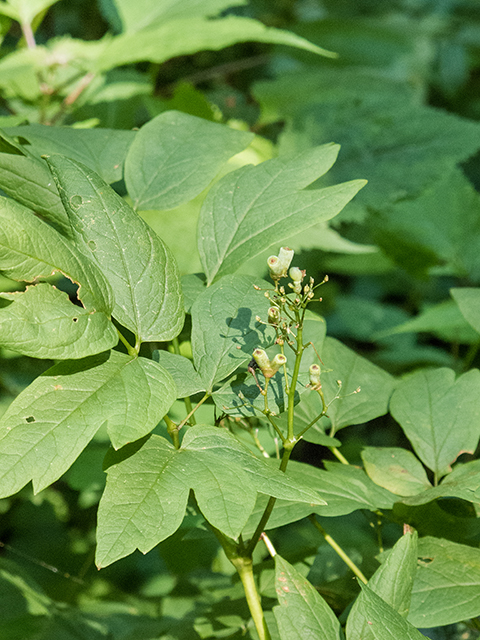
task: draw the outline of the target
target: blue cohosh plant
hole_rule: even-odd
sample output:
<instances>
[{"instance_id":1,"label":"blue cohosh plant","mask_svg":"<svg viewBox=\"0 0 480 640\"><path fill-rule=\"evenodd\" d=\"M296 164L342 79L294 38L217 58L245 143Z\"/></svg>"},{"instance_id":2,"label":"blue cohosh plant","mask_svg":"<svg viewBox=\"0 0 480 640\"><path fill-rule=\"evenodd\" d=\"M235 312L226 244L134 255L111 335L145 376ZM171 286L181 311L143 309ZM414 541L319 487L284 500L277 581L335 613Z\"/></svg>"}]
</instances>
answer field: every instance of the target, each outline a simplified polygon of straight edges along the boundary
<instances>
[{"instance_id":1,"label":"blue cohosh plant","mask_svg":"<svg viewBox=\"0 0 480 640\"><path fill-rule=\"evenodd\" d=\"M55 362L20 393L9 406L0 421L0 498L12 497L32 481L34 494L59 481L70 483L72 469L94 445L105 446L106 485L99 502L96 535L96 565L101 569L139 550L145 554L170 539L181 557L181 538L212 532L241 578L255 631L247 614L233 631L261 638L320 637L333 640L360 638L412 639L422 637L415 627L445 624L478 615L477 605L458 579L459 572L471 579L471 564L479 549L425 532L420 541L408 525L403 536L398 524L420 525L417 509L439 498L477 499L478 460L452 465L462 452L476 449L480 374L476 369L457 377L447 368L417 372L399 381L325 333L325 321L308 306L319 301L319 284L300 266L291 266L293 251L285 247L268 259L271 282L242 272L245 262L285 242L292 228L296 233L335 216L366 183L358 181L307 189L334 164L339 146L330 144L231 171L211 183L228 160L250 144L253 135L175 112L166 112L135 131L62 129L59 141L51 128L20 126L1 133L0 197L0 271L11 283L0 295L0 346L26 356ZM346 563L365 587L340 620L304 575L304 566L294 566L273 550L277 528L310 518L317 544L327 542ZM180 276L173 252L143 219L145 209L161 212L190 202L204 191L198 214L197 247L203 273ZM363 468L349 464L341 449L340 430L382 416L390 408L415 450L369 447L362 452ZM396 533L380 567L360 566L332 535L337 518L362 510L374 537L363 553L367 559L384 550L382 526L388 520ZM291 459L293 448L303 439L328 448L338 461L325 461L322 469ZM429 596L441 589L456 607L434 606ZM476 297L476 290L456 290L460 308ZM262 557L261 538L274 555L275 571ZM108 185L123 177L126 199ZM199 617L218 615L205 604ZM224 591L216 594L215 606L222 606ZM7 566L12 584L17 575ZM206 629L202 637L216 637Z\"/></svg>"}]
</instances>

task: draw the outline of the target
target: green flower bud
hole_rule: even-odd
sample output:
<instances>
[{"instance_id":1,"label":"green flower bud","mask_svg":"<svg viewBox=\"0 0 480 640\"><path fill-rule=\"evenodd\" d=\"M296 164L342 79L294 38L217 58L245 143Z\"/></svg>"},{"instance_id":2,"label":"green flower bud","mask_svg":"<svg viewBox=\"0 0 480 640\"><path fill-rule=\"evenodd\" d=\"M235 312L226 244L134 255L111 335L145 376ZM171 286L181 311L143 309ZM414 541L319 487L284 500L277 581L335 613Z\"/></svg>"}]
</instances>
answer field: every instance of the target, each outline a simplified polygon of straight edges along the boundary
<instances>
[{"instance_id":1,"label":"green flower bud","mask_svg":"<svg viewBox=\"0 0 480 640\"><path fill-rule=\"evenodd\" d=\"M253 351L253 357L258 366L261 370L265 378L270 378L274 376L278 371L287 361L286 357L282 354L278 354L270 361L266 353L263 349L258 348Z\"/></svg>"},{"instance_id":2,"label":"green flower bud","mask_svg":"<svg viewBox=\"0 0 480 640\"><path fill-rule=\"evenodd\" d=\"M316 364L312 364L309 368L309 378L310 386L314 388L315 387L319 385L320 385L320 377L321 371L320 367Z\"/></svg>"},{"instance_id":3,"label":"green flower bud","mask_svg":"<svg viewBox=\"0 0 480 640\"><path fill-rule=\"evenodd\" d=\"M277 324L280 318L280 312L278 308L276 307L270 307L268 310L268 322L271 324Z\"/></svg>"}]
</instances>

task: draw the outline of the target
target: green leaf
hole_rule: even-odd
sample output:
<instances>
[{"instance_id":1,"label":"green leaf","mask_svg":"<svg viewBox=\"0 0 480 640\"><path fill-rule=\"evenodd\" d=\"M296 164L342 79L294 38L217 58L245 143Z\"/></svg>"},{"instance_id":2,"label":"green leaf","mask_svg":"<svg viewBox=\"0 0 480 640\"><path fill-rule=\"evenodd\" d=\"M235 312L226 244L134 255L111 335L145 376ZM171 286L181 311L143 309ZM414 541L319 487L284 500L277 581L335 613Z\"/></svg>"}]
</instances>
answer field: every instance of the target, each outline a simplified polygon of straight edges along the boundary
<instances>
[{"instance_id":1,"label":"green leaf","mask_svg":"<svg viewBox=\"0 0 480 640\"><path fill-rule=\"evenodd\" d=\"M361 588L364 595L360 608L360 610L367 622L370 633L373 640L423 640L425 636L418 631L415 627L403 618L389 605L379 596L366 585L360 583Z\"/></svg>"},{"instance_id":2,"label":"green leaf","mask_svg":"<svg viewBox=\"0 0 480 640\"><path fill-rule=\"evenodd\" d=\"M124 162L128 151L137 134L133 131L97 128L93 129L84 129L68 127L54 127L36 124L9 128L5 130L7 134L25 139L29 144L28 149L30 153L39 158L44 155L60 154L84 164L97 173L108 183L116 182L122 179Z\"/></svg>"},{"instance_id":3,"label":"green leaf","mask_svg":"<svg viewBox=\"0 0 480 640\"><path fill-rule=\"evenodd\" d=\"M465 288L456 288L449 290L463 317L475 330L480 335L480 288ZM477 335L477 341L480 340L480 336Z\"/></svg>"},{"instance_id":4,"label":"green leaf","mask_svg":"<svg viewBox=\"0 0 480 640\"><path fill-rule=\"evenodd\" d=\"M418 567L412 591L411 605L408 620L415 626L425 628L447 625L480 615L480 549L433 537L425 537L419 540L418 551Z\"/></svg>"},{"instance_id":5,"label":"green leaf","mask_svg":"<svg viewBox=\"0 0 480 640\"><path fill-rule=\"evenodd\" d=\"M475 503L480 500L480 461L476 460L463 464L457 464L452 472L447 475L438 486L429 488L422 492L403 499L402 503L410 505L419 505L426 504L441 497L453 498L457 498Z\"/></svg>"},{"instance_id":6,"label":"green leaf","mask_svg":"<svg viewBox=\"0 0 480 640\"><path fill-rule=\"evenodd\" d=\"M382 337L401 333L416 332L430 332L442 340L449 342L471 344L480 341L480 335L471 329L456 302L451 300L447 300L438 304L425 308L419 315L399 325L381 332ZM452 289L451 292L455 299L455 291L462 291L465 289ZM470 305L466 305L466 309L470 309Z\"/></svg>"},{"instance_id":7,"label":"green leaf","mask_svg":"<svg viewBox=\"0 0 480 640\"><path fill-rule=\"evenodd\" d=\"M410 604L412 587L417 567L417 532L407 532L397 542L388 554L385 561L376 571L367 583L369 588L404 618L408 615ZM349 640L371 640L376 637L368 619L365 615L365 593L363 590L353 605L348 617L346 627L346 634Z\"/></svg>"},{"instance_id":8,"label":"green leaf","mask_svg":"<svg viewBox=\"0 0 480 640\"><path fill-rule=\"evenodd\" d=\"M213 17L229 7L247 4L248 0L189 0L181 2L177 0L164 0L160 2L153 2L149 0L142 0L132 3L128 0L115 0L115 4L120 15L123 27L123 31L134 32L147 27L151 27L157 24L167 22L175 19L193 17Z\"/></svg>"},{"instance_id":9,"label":"green leaf","mask_svg":"<svg viewBox=\"0 0 480 640\"><path fill-rule=\"evenodd\" d=\"M415 199L409 198L396 203L394 207L376 216L373 220L376 238L388 255L413 273L437 264L448 268L450 273L476 281L480 276L479 243L478 239L480 231L480 197L476 190L459 168L449 168L445 158L442 163L442 154L456 153L453 145L443 147L445 143L442 139L438 158L423 161L427 166L431 163L432 179L435 168L439 174L437 181L432 184L428 183L426 190ZM445 123L447 127L445 131L451 134L452 126ZM463 124L467 127L472 123L467 121ZM419 175L422 175L422 168L419 164Z\"/></svg>"},{"instance_id":10,"label":"green leaf","mask_svg":"<svg viewBox=\"0 0 480 640\"><path fill-rule=\"evenodd\" d=\"M362 458L367 474L375 483L400 496L414 496L431 487L424 468L416 457L409 451L401 448L391 447L365 447L361 453Z\"/></svg>"},{"instance_id":11,"label":"green leaf","mask_svg":"<svg viewBox=\"0 0 480 640\"><path fill-rule=\"evenodd\" d=\"M0 4L0 14L8 16L16 20L22 24L31 24L35 17L57 2L59 0L9 0L3 1Z\"/></svg>"},{"instance_id":12,"label":"green leaf","mask_svg":"<svg viewBox=\"0 0 480 640\"><path fill-rule=\"evenodd\" d=\"M237 131L226 126L210 122L181 112L167 111L154 118L141 128L130 148L125 165L125 181L135 209L172 209L192 199L205 189L228 159L243 150L252 140L254 136L248 132Z\"/></svg>"},{"instance_id":13,"label":"green leaf","mask_svg":"<svg viewBox=\"0 0 480 640\"><path fill-rule=\"evenodd\" d=\"M248 42L252 41L286 45L301 48L318 54L333 57L331 53L290 32L266 26L254 19L235 16L230 16L213 20L195 16L175 19L131 33L123 34L105 41L105 48L97 63L97 71L105 71L118 66L147 60L159 64L174 57L192 54L206 49L216 51L239 42Z\"/></svg>"},{"instance_id":14,"label":"green leaf","mask_svg":"<svg viewBox=\"0 0 480 640\"><path fill-rule=\"evenodd\" d=\"M119 462L109 467L106 490L99 505L96 566L105 566L133 552L136 548L145 553L177 530L183 520L190 490L194 491L199 508L210 523L229 537L238 538L255 504L257 492L307 503L318 504L324 502L318 493L309 489L304 483L295 482L254 455L226 431L211 426L197 426L189 429L184 437L181 448L177 450L163 438L153 435L132 455L125 459L119 451Z\"/></svg>"},{"instance_id":15,"label":"green leaf","mask_svg":"<svg viewBox=\"0 0 480 640\"><path fill-rule=\"evenodd\" d=\"M324 640L342 640L343 636L339 622L333 612L322 597L306 578L299 573L293 566L277 554L275 558L275 586L279 603L273 610L276 619L281 640L316 640L320 638Z\"/></svg>"},{"instance_id":16,"label":"green leaf","mask_svg":"<svg viewBox=\"0 0 480 640\"><path fill-rule=\"evenodd\" d=\"M48 161L65 207L69 216L77 242L97 261L110 283L115 293L115 307L113 313L116 319L129 329L142 341L167 341L178 335L183 325L184 318L183 305L179 276L174 258L164 243L131 208L128 204L95 173L80 163L62 156L52 156Z\"/></svg>"},{"instance_id":17,"label":"green leaf","mask_svg":"<svg viewBox=\"0 0 480 640\"><path fill-rule=\"evenodd\" d=\"M250 276L226 276L199 295L192 307L192 350L195 367L209 393L215 384L230 375L240 366L251 359L254 348L273 343L273 329L256 321L256 315L266 319L269 303L262 293L254 289L254 285L264 288L271 288L269 284L261 279Z\"/></svg>"},{"instance_id":18,"label":"green leaf","mask_svg":"<svg viewBox=\"0 0 480 640\"><path fill-rule=\"evenodd\" d=\"M86 309L73 304L69 299L67 294L44 282L32 287L27 287L26 292L4 293L0 294L1 298L11 301L10 305L0 309L0 344L5 347L36 358L65 359L75 359L87 357L114 347L118 341L118 332L104 312Z\"/></svg>"},{"instance_id":19,"label":"green leaf","mask_svg":"<svg viewBox=\"0 0 480 640\"><path fill-rule=\"evenodd\" d=\"M388 409L388 403L394 387L394 378L335 339L326 337L322 351L322 359L327 369L322 375L322 386L326 401L329 403L328 415L335 430L351 425L365 422L386 413ZM337 383L338 379L342 384L340 392ZM339 394L339 398L331 402ZM360 386L360 392L355 392Z\"/></svg>"},{"instance_id":20,"label":"green leaf","mask_svg":"<svg viewBox=\"0 0 480 640\"><path fill-rule=\"evenodd\" d=\"M71 233L71 226L50 172L44 162L33 157L27 157L19 155L0 153L0 188L9 196L36 213L49 222L58 230L68 237Z\"/></svg>"},{"instance_id":21,"label":"green leaf","mask_svg":"<svg viewBox=\"0 0 480 640\"><path fill-rule=\"evenodd\" d=\"M77 361L57 364L37 379L15 399L2 417L0 435L0 455L3 461L0 473L0 496L12 495L32 479L35 494L56 480L69 468L98 430L105 422L114 447L119 447L150 432L168 410L175 399L175 387L170 375L156 363L142 358L133 359L119 352L111 351Z\"/></svg>"},{"instance_id":22,"label":"green leaf","mask_svg":"<svg viewBox=\"0 0 480 640\"><path fill-rule=\"evenodd\" d=\"M258 416L258 412L263 412L265 405L265 399L251 374L241 371L233 379L227 380L223 386L215 391L212 396L215 403L221 411L233 416L253 417ZM283 371L279 370L270 380L267 391L269 409L277 415L285 412L288 406L288 397L285 391L285 383ZM307 389L299 380L295 395L295 404L299 402L300 396ZM278 422L279 426L285 422L280 415ZM259 374L259 383L264 386L264 380ZM291 381L291 371L287 376Z\"/></svg>"},{"instance_id":23,"label":"green leaf","mask_svg":"<svg viewBox=\"0 0 480 640\"><path fill-rule=\"evenodd\" d=\"M455 379L455 371L443 367L441 369L419 371L400 382L392 397L390 408L392 415L400 424L421 461L434 472L437 478L449 472L451 463L462 453L467 452L473 453L477 445L479 437L478 424L480 413L477 400L480 390L480 371L471 370Z\"/></svg>"},{"instance_id":24,"label":"green leaf","mask_svg":"<svg viewBox=\"0 0 480 640\"><path fill-rule=\"evenodd\" d=\"M221 275L234 272L244 263L276 243L319 222L333 218L365 184L361 179L323 189L312 190L305 188L329 170L335 161L339 149L339 145L329 144L309 150L290 159L276 158L254 166L246 166L224 176L209 192L201 208L198 231L198 247L208 284Z\"/></svg>"},{"instance_id":25,"label":"green leaf","mask_svg":"<svg viewBox=\"0 0 480 640\"><path fill-rule=\"evenodd\" d=\"M362 469L337 463L324 462L327 470L322 470L312 466L294 461L290 461L286 473L288 477L319 491L327 503L326 505L314 506L280 499L276 502L271 516L266 526L267 531L299 520L315 513L321 516L332 517L347 515L359 509L365 509L373 511L380 509L391 509L398 497L374 483ZM244 529L243 535L248 536L253 534L267 504L267 497L259 496L255 508ZM277 462L271 459L268 463L277 467Z\"/></svg>"},{"instance_id":26,"label":"green leaf","mask_svg":"<svg viewBox=\"0 0 480 640\"><path fill-rule=\"evenodd\" d=\"M177 398L183 398L206 390L201 379L195 370L191 361L187 358L181 355L176 355L164 350L155 350L153 354L153 359L169 372L175 383L177 391Z\"/></svg>"},{"instance_id":27,"label":"green leaf","mask_svg":"<svg viewBox=\"0 0 480 640\"><path fill-rule=\"evenodd\" d=\"M46 278L57 272L62 273L75 283L80 284L77 295L86 309L102 311L109 317L114 305L110 285L101 271L87 256L77 249L62 235L40 220L30 211L11 199L0 198L0 271L6 276L16 280L32 281L39 278Z\"/></svg>"}]
</instances>

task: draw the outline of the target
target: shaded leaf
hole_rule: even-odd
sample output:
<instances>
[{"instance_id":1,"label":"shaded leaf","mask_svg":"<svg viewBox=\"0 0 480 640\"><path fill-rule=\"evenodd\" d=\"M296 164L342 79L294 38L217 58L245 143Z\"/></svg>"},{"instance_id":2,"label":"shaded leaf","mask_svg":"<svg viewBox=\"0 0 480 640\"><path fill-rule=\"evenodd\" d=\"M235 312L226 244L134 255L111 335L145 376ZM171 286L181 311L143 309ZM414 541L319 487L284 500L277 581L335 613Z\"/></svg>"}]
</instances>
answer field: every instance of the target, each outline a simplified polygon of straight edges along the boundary
<instances>
[{"instance_id":1,"label":"shaded leaf","mask_svg":"<svg viewBox=\"0 0 480 640\"><path fill-rule=\"evenodd\" d=\"M321 55L331 55L329 52L290 32L266 26L257 20L236 16L230 16L213 20L195 16L169 20L164 23L132 33L123 34L105 41L105 48L98 60L97 71L103 71L126 64L148 60L159 64L174 57L195 53L206 49L216 51L236 43L253 41L280 44L302 48Z\"/></svg>"},{"instance_id":2,"label":"shaded leaf","mask_svg":"<svg viewBox=\"0 0 480 640\"><path fill-rule=\"evenodd\" d=\"M319 494L311 490L302 482L298 483L256 457L230 434L222 429L206 426L196 426L189 429L184 437L181 448L177 451L166 439L153 435L131 456L124 459L120 451L118 455L119 462L109 467L106 490L100 502L98 522L97 566L105 566L133 552L136 548L145 553L177 530L184 518L189 492L193 489L199 507L207 520L227 536L237 539L254 506L257 492L314 504L324 503Z\"/></svg>"},{"instance_id":3,"label":"shaded leaf","mask_svg":"<svg viewBox=\"0 0 480 640\"><path fill-rule=\"evenodd\" d=\"M110 282L115 294L114 316L142 341L167 341L178 335L183 325L184 318L183 303L178 272L174 258L169 249L141 218L94 172L73 160L60 156L51 156L48 161L65 207L69 216L77 242L93 256Z\"/></svg>"},{"instance_id":4,"label":"shaded leaf","mask_svg":"<svg viewBox=\"0 0 480 640\"><path fill-rule=\"evenodd\" d=\"M254 349L273 342L273 329L256 321L256 315L266 319L269 303L262 293L254 289L254 285L264 288L270 288L268 283L252 276L232 276L225 277L198 296L191 309L192 319L192 352L195 366L207 391L211 391L215 382L221 381L246 362L251 360Z\"/></svg>"},{"instance_id":5,"label":"shaded leaf","mask_svg":"<svg viewBox=\"0 0 480 640\"><path fill-rule=\"evenodd\" d=\"M442 626L478 616L480 612L480 549L434 537L425 537L419 540L418 551L418 566L412 591L411 606L408 620L416 626L424 628Z\"/></svg>"},{"instance_id":6,"label":"shaded leaf","mask_svg":"<svg viewBox=\"0 0 480 640\"><path fill-rule=\"evenodd\" d=\"M273 610L275 615L281 640L316 640L320 638L324 640L342 640L343 636L339 622L333 612L322 597L306 578L299 573L292 565L278 555L275 555L275 586L279 603Z\"/></svg>"},{"instance_id":7,"label":"shaded leaf","mask_svg":"<svg viewBox=\"0 0 480 640\"><path fill-rule=\"evenodd\" d=\"M246 166L226 175L209 192L201 208L198 231L198 247L208 284L221 275L234 272L245 262L265 250L273 244L291 236L294 231L299 232L317 223L334 217L366 183L362 179L323 189L306 189L312 182L328 171L335 161L339 149L338 145L331 144L309 150L290 159L276 158L254 166Z\"/></svg>"},{"instance_id":8,"label":"shaded leaf","mask_svg":"<svg viewBox=\"0 0 480 640\"><path fill-rule=\"evenodd\" d=\"M384 601L400 614L401 618L406 618L409 611L412 589L417 567L417 532L408 532L402 536L388 554L384 562L375 572L368 582L368 587ZM371 640L376 637L365 615L365 594L363 590L353 605L348 617L346 627L346 633L348 640Z\"/></svg>"},{"instance_id":9,"label":"shaded leaf","mask_svg":"<svg viewBox=\"0 0 480 640\"><path fill-rule=\"evenodd\" d=\"M480 334L480 288L466 288L457 288L451 289L451 294L463 317L475 330L477 334ZM480 340L480 336L477 336L477 340Z\"/></svg>"},{"instance_id":10,"label":"shaded leaf","mask_svg":"<svg viewBox=\"0 0 480 640\"><path fill-rule=\"evenodd\" d=\"M419 371L400 382L392 397L390 408L392 415L400 424L418 456L438 477L446 474L450 469L450 465L463 452L473 453L477 445L480 434L479 422L480 412L477 400L480 390L480 372L474 369L456 378L453 370L445 368Z\"/></svg>"},{"instance_id":11,"label":"shaded leaf","mask_svg":"<svg viewBox=\"0 0 480 640\"><path fill-rule=\"evenodd\" d=\"M426 308L421 313L397 326L393 327L381 332L382 337L400 333L417 332L430 332L444 341L470 344L480 341L480 336L477 332L472 330L455 301L448 300ZM452 289L452 294L454 297L454 292L459 290Z\"/></svg>"},{"instance_id":12,"label":"shaded leaf","mask_svg":"<svg viewBox=\"0 0 480 640\"><path fill-rule=\"evenodd\" d=\"M228 159L243 150L253 140L253 134L240 131L177 111L167 111L152 119L139 130L128 152L125 167L125 181L135 209L172 209L192 199L205 189Z\"/></svg>"},{"instance_id":13,"label":"shaded leaf","mask_svg":"<svg viewBox=\"0 0 480 640\"><path fill-rule=\"evenodd\" d=\"M105 313L94 310L88 310L73 304L65 293L45 283L27 288L25 292L1 293L0 297L12 301L6 308L0 308L0 344L15 351L37 358L64 359L75 359L87 357L114 347L118 341L118 332Z\"/></svg>"},{"instance_id":14,"label":"shaded leaf","mask_svg":"<svg viewBox=\"0 0 480 640\"><path fill-rule=\"evenodd\" d=\"M31 480L36 493L55 481L69 468L98 430L105 422L114 446L119 447L150 432L169 408L175 398L174 384L169 374L154 362L141 358L133 359L114 350L81 360L57 364L39 377L15 399L2 417L0 436L0 455L3 461L0 476L0 496L7 496L16 492Z\"/></svg>"},{"instance_id":15,"label":"shaded leaf","mask_svg":"<svg viewBox=\"0 0 480 640\"><path fill-rule=\"evenodd\" d=\"M391 447L365 447L361 453L362 459L368 476L377 484L398 495L405 496L414 496L423 491L432 488L424 468L412 452L401 448Z\"/></svg>"}]
</instances>

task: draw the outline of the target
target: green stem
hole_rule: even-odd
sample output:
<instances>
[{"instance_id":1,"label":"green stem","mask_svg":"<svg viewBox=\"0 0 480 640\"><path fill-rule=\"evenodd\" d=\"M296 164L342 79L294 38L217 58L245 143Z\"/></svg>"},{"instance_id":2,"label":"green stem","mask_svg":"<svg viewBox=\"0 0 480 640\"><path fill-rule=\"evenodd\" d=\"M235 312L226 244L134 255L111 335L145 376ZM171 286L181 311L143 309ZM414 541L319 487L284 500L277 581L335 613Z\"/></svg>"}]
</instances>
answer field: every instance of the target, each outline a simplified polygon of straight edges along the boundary
<instances>
[{"instance_id":1,"label":"green stem","mask_svg":"<svg viewBox=\"0 0 480 640\"><path fill-rule=\"evenodd\" d=\"M178 426L177 429L180 430L188 421L194 414L197 410L210 396L210 395L207 391L204 396L201 399L189 413L182 421Z\"/></svg>"},{"instance_id":2,"label":"green stem","mask_svg":"<svg viewBox=\"0 0 480 640\"><path fill-rule=\"evenodd\" d=\"M170 419L168 415L165 415L163 419L167 425L167 431L172 439L174 445L177 450L180 448L179 431L177 425Z\"/></svg>"},{"instance_id":3,"label":"green stem","mask_svg":"<svg viewBox=\"0 0 480 640\"><path fill-rule=\"evenodd\" d=\"M270 517L276 501L276 497L270 497L264 512L258 525L246 549L246 555L251 556ZM295 443L288 445L288 440L285 444L280 467L280 471L285 472L292 451Z\"/></svg>"},{"instance_id":4,"label":"green stem","mask_svg":"<svg viewBox=\"0 0 480 640\"><path fill-rule=\"evenodd\" d=\"M270 378L265 378L264 401L264 409L263 413L267 418L274 428L277 434L280 438L283 444L285 442L285 438L283 434L278 426L273 419L272 414L269 408L268 401L268 387Z\"/></svg>"},{"instance_id":5,"label":"green stem","mask_svg":"<svg viewBox=\"0 0 480 640\"><path fill-rule=\"evenodd\" d=\"M248 606L254 622L260 640L272 640L265 620L260 598L256 586L253 573L253 562L251 558L238 558L237 560L231 561L238 573L244 589Z\"/></svg>"},{"instance_id":6,"label":"green stem","mask_svg":"<svg viewBox=\"0 0 480 640\"><path fill-rule=\"evenodd\" d=\"M349 464L348 460L344 457L336 447L329 447L330 450L334 455L341 463L345 465L349 465Z\"/></svg>"},{"instance_id":7,"label":"green stem","mask_svg":"<svg viewBox=\"0 0 480 640\"><path fill-rule=\"evenodd\" d=\"M192 412L192 405L189 395L183 399L184 401L185 407L188 415L191 415L191 424L193 425L197 424L193 413ZM179 342L178 337L174 337L172 341L173 346L175 354L181 355Z\"/></svg>"},{"instance_id":8,"label":"green stem","mask_svg":"<svg viewBox=\"0 0 480 640\"><path fill-rule=\"evenodd\" d=\"M253 561L251 555L246 552L242 541L236 543L210 524L208 523L211 529L219 541L227 557L238 573L243 586L248 606L260 640L272 640L265 620L260 597L255 583L253 571Z\"/></svg>"},{"instance_id":9,"label":"green stem","mask_svg":"<svg viewBox=\"0 0 480 640\"><path fill-rule=\"evenodd\" d=\"M138 350L131 346L130 344L123 335L117 328L117 332L119 336L120 341L123 343L126 348L128 353L131 357L135 357L138 356Z\"/></svg>"},{"instance_id":10,"label":"green stem","mask_svg":"<svg viewBox=\"0 0 480 640\"><path fill-rule=\"evenodd\" d=\"M297 335L297 347L296 356L292 378L288 394L288 429L287 440L293 443L296 442L294 434L294 404L296 388L303 352L304 349L302 340L303 328L303 323L299 321L299 325Z\"/></svg>"},{"instance_id":11,"label":"green stem","mask_svg":"<svg viewBox=\"0 0 480 640\"><path fill-rule=\"evenodd\" d=\"M334 539L327 533L316 519L314 515L311 515L309 518L312 523L322 535L327 543L330 545L339 556L351 570L364 584L367 584L368 582L365 576L357 566Z\"/></svg>"}]
</instances>

